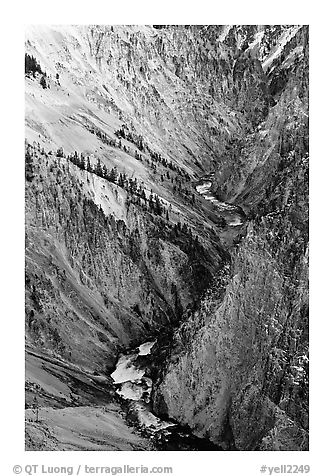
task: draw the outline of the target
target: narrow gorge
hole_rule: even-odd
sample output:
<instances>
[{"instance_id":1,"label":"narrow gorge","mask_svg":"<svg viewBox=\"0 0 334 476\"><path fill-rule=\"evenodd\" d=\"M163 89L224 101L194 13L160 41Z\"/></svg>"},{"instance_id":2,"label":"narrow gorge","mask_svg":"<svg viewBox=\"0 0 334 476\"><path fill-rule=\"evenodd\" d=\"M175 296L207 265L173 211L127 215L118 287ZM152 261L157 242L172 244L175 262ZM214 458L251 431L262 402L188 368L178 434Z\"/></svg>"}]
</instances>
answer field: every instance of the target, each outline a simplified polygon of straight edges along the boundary
<instances>
[{"instance_id":1,"label":"narrow gorge","mask_svg":"<svg viewBox=\"0 0 334 476\"><path fill-rule=\"evenodd\" d=\"M26 450L57 450L300 451L308 448L308 26L264 25L199 26L177 25L130 26L108 25L48 26L27 26L25 63L26 283Z\"/></svg>"}]
</instances>

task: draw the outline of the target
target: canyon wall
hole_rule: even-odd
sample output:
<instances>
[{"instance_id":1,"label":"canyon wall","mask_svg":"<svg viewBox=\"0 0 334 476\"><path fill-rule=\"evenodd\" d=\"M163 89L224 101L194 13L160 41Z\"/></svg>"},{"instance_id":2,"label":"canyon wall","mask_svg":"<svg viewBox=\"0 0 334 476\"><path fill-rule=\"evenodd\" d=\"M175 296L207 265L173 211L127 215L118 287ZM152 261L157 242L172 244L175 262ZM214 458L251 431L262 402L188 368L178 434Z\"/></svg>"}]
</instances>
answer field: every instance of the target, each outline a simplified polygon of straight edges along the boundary
<instances>
[{"instance_id":1,"label":"canyon wall","mask_svg":"<svg viewBox=\"0 0 334 476\"><path fill-rule=\"evenodd\" d=\"M249 450L307 449L308 413L308 291L307 280L308 238L308 27L299 26L90 26L28 27L26 37L26 52L37 60L42 72L26 73L26 319L27 347L93 371L110 372L121 349L128 348L157 335L173 335L158 373L153 397L155 410L191 427L195 434L206 438L226 449ZM221 201L240 205L247 215L247 224L235 232L218 225L214 207L196 194L195 186L200 178L212 174L213 191Z\"/></svg>"},{"instance_id":2,"label":"canyon wall","mask_svg":"<svg viewBox=\"0 0 334 476\"><path fill-rule=\"evenodd\" d=\"M264 118L261 111L257 113L257 124L242 136L233 138L215 176L216 193L223 199L242 204L248 215L247 234L233 252L231 269L222 271L221 279L211 287L198 310L184 322L174 336L174 344L169 361L163 372L155 397L157 411L165 412L190 426L198 434L209 438L226 449L249 450L304 450L308 448L308 113L308 33L306 27L299 32L292 54L291 48L284 52L282 61L267 77L267 91L271 91L272 104Z\"/></svg>"}]
</instances>

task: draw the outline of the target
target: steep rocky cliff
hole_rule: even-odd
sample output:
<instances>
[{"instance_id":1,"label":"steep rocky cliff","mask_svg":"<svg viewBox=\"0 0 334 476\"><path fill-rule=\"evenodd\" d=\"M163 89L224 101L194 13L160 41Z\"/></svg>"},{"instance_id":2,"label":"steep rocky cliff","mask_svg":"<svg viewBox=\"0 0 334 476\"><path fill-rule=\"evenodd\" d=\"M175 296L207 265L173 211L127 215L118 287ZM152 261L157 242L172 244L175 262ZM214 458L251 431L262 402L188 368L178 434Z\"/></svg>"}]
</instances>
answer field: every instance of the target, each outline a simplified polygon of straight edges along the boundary
<instances>
[{"instance_id":1,"label":"steep rocky cliff","mask_svg":"<svg viewBox=\"0 0 334 476\"><path fill-rule=\"evenodd\" d=\"M121 349L132 347L155 335L173 336L167 352L162 351L165 361L155 369L158 379L154 392L155 410L193 428L194 433L228 449L306 449L307 443L307 313L308 29L298 26L154 26L30 26L26 32L26 159L26 322L29 369L27 376L30 392L37 373L31 356L34 351L88 372L107 373L113 366ZM210 174L213 192L219 200L241 206L248 216L247 224L235 227L225 226L215 205L195 192L198 180ZM42 393L49 392L46 378Z\"/></svg>"},{"instance_id":2,"label":"steep rocky cliff","mask_svg":"<svg viewBox=\"0 0 334 476\"><path fill-rule=\"evenodd\" d=\"M191 426L197 434L204 436L228 449L249 450L299 450L308 448L308 173L308 58L307 29L303 28L294 39L294 43L281 51L282 58L267 77L267 89L270 93L272 104L267 113L252 110L257 120L243 136L232 137L225 156L215 176L216 193L223 199L241 203L251 219L247 228L247 233L233 253L231 271L224 273L209 291L198 310L176 332L170 360L156 392L156 408Z\"/></svg>"},{"instance_id":3,"label":"steep rocky cliff","mask_svg":"<svg viewBox=\"0 0 334 476\"><path fill-rule=\"evenodd\" d=\"M68 359L94 367L113 359L119 345L130 345L176 320L179 313L196 299L205 287L212 274L226 257L210 219L202 226L203 207L193 197L191 178L197 168L196 161L202 169L213 154L210 146L204 146L201 128L218 119L214 113L202 120L197 117L197 108L204 109L203 99L187 113L180 105L195 98L185 84L166 66L155 30L149 27L30 27L27 32L27 52L37 59L46 79L46 88L40 86L39 75L26 74L26 95L27 153L30 159L26 194L27 242L27 321L28 343L54 351ZM136 201L129 190L98 175L76 166L67 158L74 153L82 154L95 168L98 161L110 170L115 167L116 174L126 174L129 180L135 180L144 195ZM150 195L159 198L163 208L162 215L150 208ZM87 352L81 353L84 342Z\"/></svg>"},{"instance_id":4,"label":"steep rocky cliff","mask_svg":"<svg viewBox=\"0 0 334 476\"><path fill-rule=\"evenodd\" d=\"M109 359L112 363L120 345L126 346L141 341L162 327L174 324L182 310L186 308L203 289L221 258L212 246L206 249L189 233L183 229L175 231L174 225L161 216L150 213L145 209L126 200L126 192L119 186L88 172L80 170L66 159L44 154L37 149L34 153L33 178L27 184L26 205L27 230L26 247L26 293L27 333L28 343L38 347L52 350L69 360L95 368L106 366ZM91 198L96 189L100 190L113 213L108 213ZM219 261L213 264L213 256Z\"/></svg>"}]
</instances>

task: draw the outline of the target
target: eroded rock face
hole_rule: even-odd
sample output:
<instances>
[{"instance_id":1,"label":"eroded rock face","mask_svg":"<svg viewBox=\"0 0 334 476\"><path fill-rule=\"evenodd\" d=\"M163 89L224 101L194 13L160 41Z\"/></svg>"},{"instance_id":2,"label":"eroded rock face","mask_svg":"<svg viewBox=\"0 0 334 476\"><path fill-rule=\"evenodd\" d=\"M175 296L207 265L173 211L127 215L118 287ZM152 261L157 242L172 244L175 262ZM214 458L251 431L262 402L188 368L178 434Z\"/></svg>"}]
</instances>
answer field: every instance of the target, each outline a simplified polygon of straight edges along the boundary
<instances>
[{"instance_id":1,"label":"eroded rock face","mask_svg":"<svg viewBox=\"0 0 334 476\"><path fill-rule=\"evenodd\" d=\"M37 58L45 75L45 88L40 85L39 76L27 75L26 104L26 136L32 148L32 172L27 181L26 210L27 258L26 262L27 318L27 343L60 355L64 358L91 367L112 364L120 346L130 346L178 320L184 309L198 297L225 257L215 232L209 229L203 234L202 213L181 195L185 187L171 171L153 163L152 154L160 153L191 178L196 170L205 169L219 149L219 139L211 140L209 132L212 125L220 130L218 117L213 112L218 103L207 106L211 99L203 96L201 83L190 88L190 82L176 76L178 58L183 55L176 50L183 40L192 41L192 55L198 43L194 32L168 30L157 36L153 27L93 27L29 27L26 38L27 52ZM60 148L67 157L75 151L88 157L94 166L98 158L109 170L114 166L143 184L148 199L152 190L169 206L170 224L158 219L129 201L129 193L93 175L79 170L66 160L59 160L56 153ZM124 127L130 140L123 140L124 147L112 147L106 143L106 138L116 140L115 131ZM192 237L184 232L183 224L195 232ZM173 228L178 221L182 226L174 232ZM194 58L188 57L191 70ZM142 157L140 162L135 155L140 153ZM177 182L177 194L172 190Z\"/></svg>"},{"instance_id":2,"label":"eroded rock face","mask_svg":"<svg viewBox=\"0 0 334 476\"><path fill-rule=\"evenodd\" d=\"M271 231L263 225L258 229L250 229L234 258L231 280L225 290L219 287L216 291L221 296L213 301L211 297L205 298L198 313L182 325L176 336L171 358L157 391L157 408L159 412L159 399L163 402L168 414L185 424L189 424L198 435L208 437L214 442L226 447L226 425L228 421L236 448L240 450L255 450L264 444L268 450L270 441L273 448L284 445L275 440L275 435L279 438L273 430L278 424L284 434L288 427L294 436L287 444L290 449L306 449L307 429L307 374L308 370L307 347L307 317L304 312L307 307L307 261L302 250L295 265L296 269L291 276L286 276L287 268L283 267L275 255L283 251L278 248L273 250L264 236ZM298 447L303 440L303 448Z\"/></svg>"},{"instance_id":3,"label":"eroded rock face","mask_svg":"<svg viewBox=\"0 0 334 476\"><path fill-rule=\"evenodd\" d=\"M247 235L241 242L232 257L232 270L227 285L218 281L202 302L198 312L192 315L177 331L171 356L156 390L156 410L163 403L163 411L192 427L196 434L207 437L224 448L243 450L306 450L308 446L308 221L308 140L307 60L307 29L298 36L300 43L293 46L302 54L294 55L294 61L289 61L291 50L283 54L283 64L288 64L288 81L275 97L276 102L258 128L240 138L235 138L230 150L235 154L236 164L227 154L215 178L216 192L222 199L238 200L255 220L248 225Z\"/></svg>"},{"instance_id":4,"label":"eroded rock face","mask_svg":"<svg viewBox=\"0 0 334 476\"><path fill-rule=\"evenodd\" d=\"M153 392L156 412L169 416L225 449L252 450L307 449L307 302L308 28L296 26L128 26L32 27L27 33L26 50L37 58L45 75L45 88L38 77L26 76L26 133L31 153L26 189L26 309L27 345L59 356L85 368L101 370L113 365L120 348L134 346L183 320L173 339L173 345L154 371L159 378ZM240 205L248 214L247 237L245 232L231 236L211 218L215 211L193 194L196 179L211 172L214 194L223 201ZM74 165L70 158L75 150L93 164L117 169L143 187L145 198L133 197L124 184L112 183ZM149 196L158 195L165 210L158 215L152 212ZM191 309L206 290L194 313ZM233 258L229 266L228 246Z\"/></svg>"},{"instance_id":5,"label":"eroded rock face","mask_svg":"<svg viewBox=\"0 0 334 476\"><path fill-rule=\"evenodd\" d=\"M270 188L275 187L278 173L294 161L297 155L304 155L308 148L308 28L302 27L285 43L273 49L275 53L262 61L262 77L259 73L256 80L250 80L245 70L240 72L239 86L235 95L235 108L244 112L243 117L249 118L241 127L240 134L232 134L227 142L216 171L215 192L222 200L242 203L245 208L253 208L260 200L267 199L266 207L270 207Z\"/></svg>"},{"instance_id":6,"label":"eroded rock face","mask_svg":"<svg viewBox=\"0 0 334 476\"><path fill-rule=\"evenodd\" d=\"M65 358L90 367L112 364L120 346L130 346L142 341L161 328L174 325L182 312L203 289L221 258L212 250L204 251L200 245L195 243L191 246L191 239L180 231L176 237L172 227L130 203L124 213L125 222L111 213L107 214L93 201L84 185L91 174L74 171L69 174L65 167L66 159L59 165L59 159L53 156L46 158L36 151L35 178L27 184L26 209L26 286L27 342L31 345L57 352ZM94 177L104 183L106 193L111 198L116 191L105 180Z\"/></svg>"}]
</instances>

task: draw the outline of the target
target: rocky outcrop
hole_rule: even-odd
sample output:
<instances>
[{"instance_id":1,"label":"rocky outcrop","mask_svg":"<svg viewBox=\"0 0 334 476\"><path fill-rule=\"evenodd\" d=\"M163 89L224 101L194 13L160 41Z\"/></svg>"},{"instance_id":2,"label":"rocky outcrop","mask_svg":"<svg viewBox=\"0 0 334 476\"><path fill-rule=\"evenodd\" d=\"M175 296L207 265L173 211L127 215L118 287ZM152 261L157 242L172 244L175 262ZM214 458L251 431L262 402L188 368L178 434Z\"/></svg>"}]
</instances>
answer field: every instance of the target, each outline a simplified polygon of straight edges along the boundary
<instances>
[{"instance_id":1,"label":"rocky outcrop","mask_svg":"<svg viewBox=\"0 0 334 476\"><path fill-rule=\"evenodd\" d=\"M307 336L307 258L304 249L300 250L299 258L292 256L297 262L284 265L280 260L286 258L286 250L274 249L272 233L276 234L284 222L276 222L277 230L272 231L273 221L269 219L254 227L249 226L248 234L241 244L234 257L229 283L225 289L220 284L214 289L215 299L209 294L203 301L199 310L181 326L174 338L174 345L169 363L157 391L156 410L160 411L160 403L164 404L164 411L184 424L189 424L198 436L205 436L225 448L242 450L271 449L307 449L307 377L308 373ZM287 241L296 239L293 230Z\"/></svg>"},{"instance_id":2,"label":"rocky outcrop","mask_svg":"<svg viewBox=\"0 0 334 476\"><path fill-rule=\"evenodd\" d=\"M174 226L161 217L155 216L130 203L122 205L122 189L86 172L78 170L67 160L50 155L46 156L36 148L34 155L34 178L27 183L26 200L26 294L27 338L30 345L54 351L74 362L95 367L108 362L112 363L120 346L129 346L141 341L165 327L175 325L180 314L202 291L222 258L212 249L205 250L196 240L181 230L175 235ZM92 199L86 184L91 180L100 181L109 198L113 197L123 211L124 220L115 218L113 213L106 214Z\"/></svg>"},{"instance_id":3,"label":"rocky outcrop","mask_svg":"<svg viewBox=\"0 0 334 476\"><path fill-rule=\"evenodd\" d=\"M164 339L153 373L158 380L154 390L154 410L192 428L193 432L226 449L253 450L307 449L308 359L307 355L308 157L308 28L297 26L160 26L127 26L29 27L26 44L28 54L36 58L44 79L42 87L38 71L26 77L26 132L29 150L26 168L26 325L28 346L91 370L104 371L112 367L119 350L133 346L154 335ZM203 175L212 174L212 190L221 201L237 204L247 213L248 223L240 233L217 227L214 208L195 194L194 183ZM141 196L133 195L132 184L141 185ZM115 168L120 179L105 179ZM160 210L154 212L154 199Z\"/></svg>"},{"instance_id":4,"label":"rocky outcrop","mask_svg":"<svg viewBox=\"0 0 334 476\"><path fill-rule=\"evenodd\" d=\"M245 71L241 77L240 88L234 92L238 102L246 105L245 114L248 119L240 134L232 134L226 143L226 147L216 172L215 192L223 200L240 203L248 209L254 208L257 203L265 199L269 208L270 187L275 187L281 170L293 164L294 160L307 152L308 144L308 33L307 26L299 29L289 42L283 44L279 55L270 63L263 61L257 83L253 80L248 80ZM251 116L247 115L247 107L250 112ZM277 86L279 80L281 85Z\"/></svg>"},{"instance_id":5,"label":"rocky outcrop","mask_svg":"<svg viewBox=\"0 0 334 476\"><path fill-rule=\"evenodd\" d=\"M197 435L205 436L226 449L249 450L306 450L308 446L308 184L308 155L307 44L307 28L299 36L304 53L302 57L296 56L287 71L288 78L283 89L278 91L265 119L259 116L259 126L240 137L232 138L226 155L215 177L216 194L225 200L234 200L247 210L249 219L247 234L233 254L230 277L226 279L226 270L221 276L222 281L215 284L200 305L199 310L190 316L175 334L170 358L161 376L155 392L155 409L168 414L184 424L189 424Z\"/></svg>"}]
</instances>

